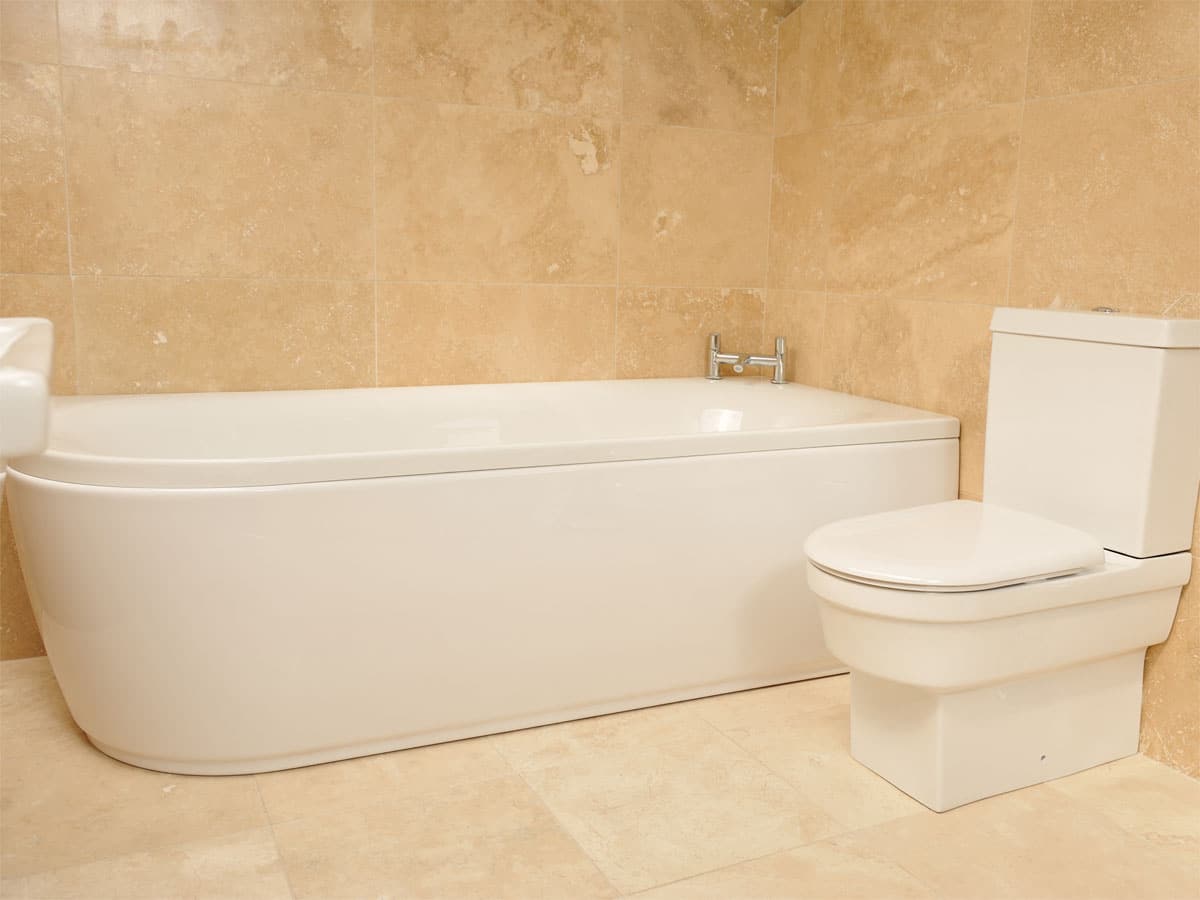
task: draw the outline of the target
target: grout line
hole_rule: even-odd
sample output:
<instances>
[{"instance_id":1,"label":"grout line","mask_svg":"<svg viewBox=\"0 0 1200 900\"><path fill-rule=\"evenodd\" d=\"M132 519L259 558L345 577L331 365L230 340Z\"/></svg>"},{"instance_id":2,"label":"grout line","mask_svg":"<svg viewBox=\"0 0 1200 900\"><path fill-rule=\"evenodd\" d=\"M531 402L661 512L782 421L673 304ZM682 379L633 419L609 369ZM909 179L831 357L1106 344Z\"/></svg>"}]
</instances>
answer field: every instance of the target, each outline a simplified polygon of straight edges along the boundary
<instances>
[{"instance_id":1,"label":"grout line","mask_svg":"<svg viewBox=\"0 0 1200 900\"><path fill-rule=\"evenodd\" d=\"M170 72L146 71L120 66L87 65L79 63L69 63L63 67L89 72L101 72L121 76L132 76L136 78L158 78L176 81L183 81L233 85L237 86L267 88L298 93L316 93L341 96L366 98L372 96L371 91L357 91L309 86L301 84L273 83L263 81L243 80Z\"/></svg>"},{"instance_id":2,"label":"grout line","mask_svg":"<svg viewBox=\"0 0 1200 900\"><path fill-rule=\"evenodd\" d=\"M829 324L829 292L823 292L821 303L821 320L816 369L816 380L815 387L824 387L824 380L826 361L827 339Z\"/></svg>"},{"instance_id":3,"label":"grout line","mask_svg":"<svg viewBox=\"0 0 1200 900\"><path fill-rule=\"evenodd\" d=\"M379 360L379 280L377 190L377 162L376 157L378 122L378 105L375 98L376 74L376 44L375 11L376 6L373 1L370 6L371 60L370 85L371 89L370 111L371 133L370 156L371 201L372 266L373 320L374 384L378 387L381 383Z\"/></svg>"},{"instance_id":4,"label":"grout line","mask_svg":"<svg viewBox=\"0 0 1200 900\"><path fill-rule=\"evenodd\" d=\"M62 37L58 3L55 3L55 30L59 103L58 116L63 157L62 162L64 209L66 237L68 287L72 329L72 388L75 394L80 393L80 377L81 367L79 319L74 288L73 237L70 196L71 173L65 109L66 103L62 59Z\"/></svg>"},{"instance_id":5,"label":"grout line","mask_svg":"<svg viewBox=\"0 0 1200 900\"><path fill-rule=\"evenodd\" d=\"M682 877L648 887L627 896L636 896L668 885L686 881L809 846L849 833L857 829L843 828L835 832L757 855L712 868L694 872ZM692 714L711 729L716 735L731 744L747 758L795 790L803 791L803 789L776 771L697 710L691 710ZM840 828L841 824L822 809L822 813ZM831 704L829 709L845 704Z\"/></svg>"},{"instance_id":6,"label":"grout line","mask_svg":"<svg viewBox=\"0 0 1200 900\"><path fill-rule=\"evenodd\" d=\"M618 349L620 345L620 317L619 312L621 296L621 252L623 241L622 201L623 183L626 171L624 112L625 28L625 2L617 5L618 40L617 45L619 63L618 68L617 118L618 138L618 151L616 157L617 173L616 236L616 269L615 274L616 284L613 291L612 338L610 369L610 377L616 379L618 375Z\"/></svg>"},{"instance_id":7,"label":"grout line","mask_svg":"<svg viewBox=\"0 0 1200 900\"><path fill-rule=\"evenodd\" d=\"M688 131L748 136L768 136L765 132L758 131L694 126L661 123L650 119L624 121L620 107L616 116L604 115L588 109L565 113L547 110L485 104L477 104L428 99L419 97L381 93L375 90L374 75L369 91L350 91L289 84L273 84L266 82L246 81L162 72L147 72L124 68L70 64L61 67L90 72L102 72L147 79L157 78L183 82L196 82L271 89L300 94L316 93L337 96L389 100L429 106L482 110L494 112L541 116L566 121L584 119L597 122L630 125L638 127L671 129Z\"/></svg>"},{"instance_id":8,"label":"grout line","mask_svg":"<svg viewBox=\"0 0 1200 900\"><path fill-rule=\"evenodd\" d=\"M1024 103L1041 103L1114 92L1191 82L1195 80L1195 75L1160 80L1099 88L1089 90L1042 96L1033 98L1024 96L1028 83L1028 47L1027 50L1026 77L1026 86L1023 92Z\"/></svg>"},{"instance_id":9,"label":"grout line","mask_svg":"<svg viewBox=\"0 0 1200 900\"><path fill-rule=\"evenodd\" d=\"M581 288L614 289L621 287L658 290L690 290L735 291L763 293L763 287L720 284L659 284L634 282L621 285L615 282L517 282L444 280L348 278L298 278L257 276L198 275L194 274L166 275L76 273L69 277L107 280L216 281L261 282L289 284L367 284L376 281L383 284L410 285L426 285L546 288ZM64 276L64 273L0 272L1 275L31 276L35 275Z\"/></svg>"},{"instance_id":10,"label":"grout line","mask_svg":"<svg viewBox=\"0 0 1200 900\"><path fill-rule=\"evenodd\" d=\"M295 900L296 895L292 885L287 865L280 847L275 829L275 824L266 805L261 789L261 785L256 775L249 775L253 780L258 797L271 835L277 858L285 880L289 896Z\"/></svg>"},{"instance_id":11,"label":"grout line","mask_svg":"<svg viewBox=\"0 0 1200 900\"><path fill-rule=\"evenodd\" d=\"M1192 75L1176 78L1096 89L1027 99L1022 96L1012 100L974 105L951 109L930 111L901 116L891 116L864 121L833 124L824 128L810 129L778 135L778 138L832 132L848 129L857 129L887 123L901 122L929 118L939 118L1012 106L1019 104L1037 104L1108 93L1192 82L1196 79Z\"/></svg>"},{"instance_id":12,"label":"grout line","mask_svg":"<svg viewBox=\"0 0 1200 900\"><path fill-rule=\"evenodd\" d=\"M1022 88L1022 101L1019 113L1017 135L1018 141L1016 162L1013 180L1014 203L1012 219L1008 232L1008 261L1005 289L1001 305L1011 306L1012 273L1014 265L1016 236L1021 192L1021 163L1024 147L1024 114L1028 101L1026 96L1028 89L1029 61L1032 45L1033 9L1031 4L1027 22L1027 42L1024 78Z\"/></svg>"},{"instance_id":13,"label":"grout line","mask_svg":"<svg viewBox=\"0 0 1200 900\"><path fill-rule=\"evenodd\" d=\"M614 884L599 864L578 841L542 796L533 786L526 777L525 773L513 766L502 753L494 748L492 749L505 761L555 823L559 832L578 849L583 858L587 860L600 877L614 892L617 897L622 897L626 894Z\"/></svg>"},{"instance_id":14,"label":"grout line","mask_svg":"<svg viewBox=\"0 0 1200 900\"><path fill-rule=\"evenodd\" d=\"M771 260L774 231L773 214L773 199L775 183L775 151L779 139L776 133L779 96L779 61L782 26L784 19L778 19L775 25L775 38L771 116L771 139L768 168L767 223L763 282L762 309L759 346L766 348L767 332L766 326L770 308L770 300L767 293L771 285Z\"/></svg>"}]
</instances>

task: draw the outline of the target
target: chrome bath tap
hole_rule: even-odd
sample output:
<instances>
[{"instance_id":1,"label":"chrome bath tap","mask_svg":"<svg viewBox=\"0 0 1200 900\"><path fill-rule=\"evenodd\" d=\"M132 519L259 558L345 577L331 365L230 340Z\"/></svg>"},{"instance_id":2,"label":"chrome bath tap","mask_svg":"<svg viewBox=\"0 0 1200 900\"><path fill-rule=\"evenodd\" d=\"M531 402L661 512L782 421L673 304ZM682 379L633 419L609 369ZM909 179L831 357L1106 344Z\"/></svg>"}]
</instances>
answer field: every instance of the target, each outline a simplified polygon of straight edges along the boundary
<instances>
[{"instance_id":1,"label":"chrome bath tap","mask_svg":"<svg viewBox=\"0 0 1200 900\"><path fill-rule=\"evenodd\" d=\"M765 356L747 355L743 357L738 354L722 353L720 345L720 333L711 333L709 337L708 360L708 380L721 380L720 365L725 364L732 366L734 372L740 374L749 366L773 367L773 374L771 380L773 384L786 384L784 372L786 356L786 345L785 338L781 336L775 338L775 356L771 357Z\"/></svg>"}]
</instances>

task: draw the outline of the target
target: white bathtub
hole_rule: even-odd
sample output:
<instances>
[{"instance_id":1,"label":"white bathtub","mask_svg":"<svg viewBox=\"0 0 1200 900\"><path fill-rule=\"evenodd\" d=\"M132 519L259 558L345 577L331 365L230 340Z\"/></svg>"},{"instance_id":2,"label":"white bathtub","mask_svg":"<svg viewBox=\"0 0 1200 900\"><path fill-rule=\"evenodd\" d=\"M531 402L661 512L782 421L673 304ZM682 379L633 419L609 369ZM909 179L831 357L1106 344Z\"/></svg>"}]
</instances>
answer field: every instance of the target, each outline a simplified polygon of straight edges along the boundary
<instances>
[{"instance_id":1,"label":"white bathtub","mask_svg":"<svg viewBox=\"0 0 1200 900\"><path fill-rule=\"evenodd\" d=\"M822 642L815 598L806 586L802 545L812 528L837 518L952 498L956 492L958 422L952 418L811 388L752 379L640 381L57 399L49 451L11 463L9 490L19 551L49 658L76 721L100 750L132 764L169 772L219 774L274 770L840 672Z\"/></svg>"}]
</instances>

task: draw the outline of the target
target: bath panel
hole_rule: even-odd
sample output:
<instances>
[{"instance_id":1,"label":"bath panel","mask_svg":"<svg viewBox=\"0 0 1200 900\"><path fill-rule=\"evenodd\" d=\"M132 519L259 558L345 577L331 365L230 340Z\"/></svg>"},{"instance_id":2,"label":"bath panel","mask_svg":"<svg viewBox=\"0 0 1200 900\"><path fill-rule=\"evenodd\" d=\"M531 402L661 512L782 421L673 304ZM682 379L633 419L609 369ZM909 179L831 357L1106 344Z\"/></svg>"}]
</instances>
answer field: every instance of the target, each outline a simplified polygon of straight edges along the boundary
<instances>
[{"instance_id":1,"label":"bath panel","mask_svg":"<svg viewBox=\"0 0 1200 900\"><path fill-rule=\"evenodd\" d=\"M11 471L12 513L30 594L52 665L74 719L103 752L143 767L178 773L221 774L269 771L841 672L823 643L815 599L805 583L803 541L816 526L838 518L954 497L957 471L957 439L918 440L257 486L176 488L77 484Z\"/></svg>"}]
</instances>

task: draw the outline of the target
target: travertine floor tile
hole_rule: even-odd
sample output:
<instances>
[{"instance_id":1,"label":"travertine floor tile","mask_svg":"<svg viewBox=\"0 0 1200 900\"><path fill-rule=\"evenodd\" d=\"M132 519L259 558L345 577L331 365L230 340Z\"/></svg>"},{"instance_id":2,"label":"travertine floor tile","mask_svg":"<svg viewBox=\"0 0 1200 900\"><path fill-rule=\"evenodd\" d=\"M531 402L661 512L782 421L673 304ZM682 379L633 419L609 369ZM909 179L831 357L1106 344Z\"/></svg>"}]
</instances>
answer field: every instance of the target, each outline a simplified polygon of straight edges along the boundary
<instances>
[{"instance_id":1,"label":"travertine floor tile","mask_svg":"<svg viewBox=\"0 0 1200 900\"><path fill-rule=\"evenodd\" d=\"M576 755L558 765L526 772L524 776L570 833L618 888L625 892L636 891L825 837L841 830L839 825L797 790L716 732L695 734L667 744Z\"/></svg>"},{"instance_id":2,"label":"travertine floor tile","mask_svg":"<svg viewBox=\"0 0 1200 900\"><path fill-rule=\"evenodd\" d=\"M734 898L754 898L758 900L783 900L787 898L820 898L826 900L857 898L864 900L899 900L903 898L931 898L936 895L896 863L861 851L820 842L802 848L782 852L673 883L638 895L646 900L730 900Z\"/></svg>"},{"instance_id":3,"label":"travertine floor tile","mask_svg":"<svg viewBox=\"0 0 1200 900\"><path fill-rule=\"evenodd\" d=\"M834 838L833 845L891 860L931 887L937 896L968 900L972 898L1106 898L1183 898L1196 896L1200 881L1200 858L1149 842L1120 829L1113 822L1043 785L980 801L946 813L911 816Z\"/></svg>"},{"instance_id":4,"label":"travertine floor tile","mask_svg":"<svg viewBox=\"0 0 1200 900\"><path fill-rule=\"evenodd\" d=\"M588 898L643 891L650 898L984 898L1191 898L1200 895L1200 783L1142 756L937 815L924 810L848 757L848 677L839 676L279 773L239 778L192 778L147 772L110 760L92 748L71 721L44 657L0 665L0 896L17 898L266 897Z\"/></svg>"},{"instance_id":5,"label":"travertine floor tile","mask_svg":"<svg viewBox=\"0 0 1200 900\"><path fill-rule=\"evenodd\" d=\"M249 830L268 823L253 779L189 777L150 772L114 761L93 748L70 722L44 657L17 665L6 663L0 685L4 726L0 732L0 864L6 877L17 877Z\"/></svg>"},{"instance_id":6,"label":"travertine floor tile","mask_svg":"<svg viewBox=\"0 0 1200 900\"><path fill-rule=\"evenodd\" d=\"M855 829L924 811L921 805L849 756L848 675L700 701L696 710L757 759L805 793L806 799L817 805L845 829ZM841 698L839 706L818 705Z\"/></svg>"},{"instance_id":7,"label":"travertine floor tile","mask_svg":"<svg viewBox=\"0 0 1200 900\"><path fill-rule=\"evenodd\" d=\"M1133 756L1048 783L1050 788L1093 810L1099 811L1122 828L1154 843L1187 849L1197 861L1197 886L1200 890L1200 782L1147 757Z\"/></svg>"},{"instance_id":8,"label":"travertine floor tile","mask_svg":"<svg viewBox=\"0 0 1200 900\"><path fill-rule=\"evenodd\" d=\"M344 808L357 808L385 797L390 801L451 790L479 782L513 774L511 768L485 739L454 742L255 776L270 819L276 823L307 816L328 814Z\"/></svg>"},{"instance_id":9,"label":"travertine floor tile","mask_svg":"<svg viewBox=\"0 0 1200 900\"><path fill-rule=\"evenodd\" d=\"M294 895L298 898L389 896L441 898L560 897L580 898L613 896L615 892L577 845L559 828L548 811L521 779L514 776L470 785L420 799L379 797L375 803L339 813L295 820L274 828Z\"/></svg>"},{"instance_id":10,"label":"travertine floor tile","mask_svg":"<svg viewBox=\"0 0 1200 900\"><path fill-rule=\"evenodd\" d=\"M584 757L627 752L646 747L652 747L688 739L700 740L711 735L711 727L692 711L693 703L679 703L590 718L507 733L489 738L496 750L520 773L567 763Z\"/></svg>"},{"instance_id":11,"label":"travertine floor tile","mask_svg":"<svg viewBox=\"0 0 1200 900\"><path fill-rule=\"evenodd\" d=\"M291 896L270 829L261 828L221 838L183 844L152 851L145 851L4 882L0 896L38 900L78 898L82 900L159 900L178 897L213 898L279 898L285 900Z\"/></svg>"}]
</instances>

